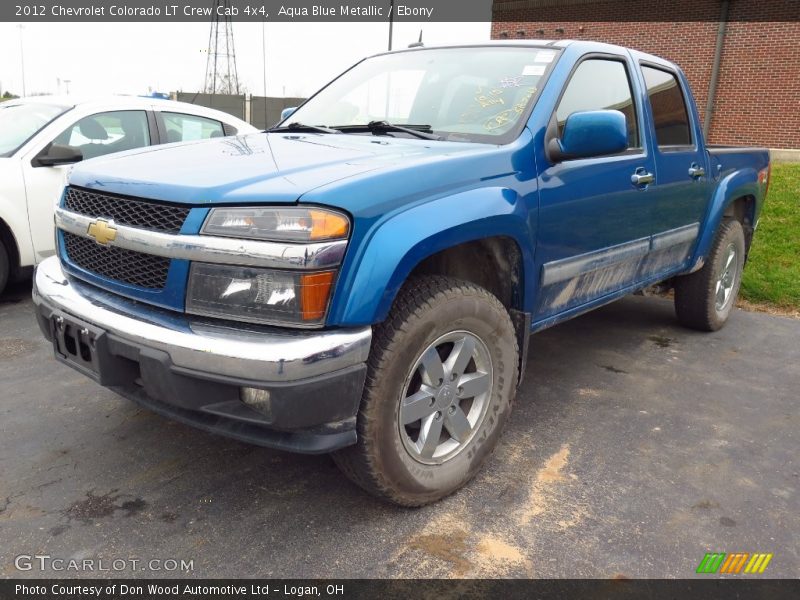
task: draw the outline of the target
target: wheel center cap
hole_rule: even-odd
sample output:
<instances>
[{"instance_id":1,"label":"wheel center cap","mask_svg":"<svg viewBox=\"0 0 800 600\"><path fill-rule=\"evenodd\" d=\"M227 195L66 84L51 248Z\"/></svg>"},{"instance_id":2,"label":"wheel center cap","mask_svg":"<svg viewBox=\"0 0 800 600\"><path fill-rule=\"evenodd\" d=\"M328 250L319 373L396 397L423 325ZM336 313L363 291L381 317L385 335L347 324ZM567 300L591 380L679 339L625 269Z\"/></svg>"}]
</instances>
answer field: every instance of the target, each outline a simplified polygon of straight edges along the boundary
<instances>
[{"instance_id":1,"label":"wheel center cap","mask_svg":"<svg viewBox=\"0 0 800 600\"><path fill-rule=\"evenodd\" d=\"M455 396L455 391L453 387L449 385L444 385L438 390L436 397L436 404L438 408L444 408L450 405Z\"/></svg>"}]
</instances>

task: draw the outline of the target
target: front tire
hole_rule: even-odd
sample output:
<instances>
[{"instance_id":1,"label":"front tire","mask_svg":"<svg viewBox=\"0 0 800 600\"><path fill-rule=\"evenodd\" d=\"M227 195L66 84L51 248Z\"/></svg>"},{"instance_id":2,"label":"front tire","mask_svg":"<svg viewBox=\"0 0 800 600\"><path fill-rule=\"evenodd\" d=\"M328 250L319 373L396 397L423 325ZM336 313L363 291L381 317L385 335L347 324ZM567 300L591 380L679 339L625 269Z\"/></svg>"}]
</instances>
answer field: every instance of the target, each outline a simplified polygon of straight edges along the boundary
<instances>
[{"instance_id":1,"label":"front tire","mask_svg":"<svg viewBox=\"0 0 800 600\"><path fill-rule=\"evenodd\" d=\"M518 377L518 351L515 332L509 314L496 297L472 283L439 276L427 276L410 280L400 292L386 321L375 327L366 383L357 420L358 443L333 454L334 461L351 480L371 494L405 506L420 506L443 498L461 487L471 479L494 448L510 411Z\"/></svg>"},{"instance_id":2,"label":"front tire","mask_svg":"<svg viewBox=\"0 0 800 600\"><path fill-rule=\"evenodd\" d=\"M740 288L745 257L745 241L743 229L739 221L725 218L721 223L708 256L706 264L697 272L677 278L675 282L675 306L677 317L682 324L690 328L703 331L716 331L725 325L734 306Z\"/></svg>"}]
</instances>

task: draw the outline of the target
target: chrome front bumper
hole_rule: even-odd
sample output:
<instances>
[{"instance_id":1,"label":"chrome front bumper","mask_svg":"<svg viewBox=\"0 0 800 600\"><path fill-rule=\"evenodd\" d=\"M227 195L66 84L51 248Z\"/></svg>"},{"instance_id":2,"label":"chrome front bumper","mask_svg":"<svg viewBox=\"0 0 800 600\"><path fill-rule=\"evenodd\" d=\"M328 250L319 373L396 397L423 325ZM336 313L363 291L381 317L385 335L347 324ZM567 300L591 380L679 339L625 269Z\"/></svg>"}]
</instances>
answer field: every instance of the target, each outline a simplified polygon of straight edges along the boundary
<instances>
[{"instance_id":1,"label":"chrome front bumper","mask_svg":"<svg viewBox=\"0 0 800 600\"><path fill-rule=\"evenodd\" d=\"M158 309L105 292L64 274L56 256L39 264L34 278L33 293L37 319L43 333L53 344L56 358L104 386L156 412L201 429L251 443L295 452L312 453L328 452L356 443L356 418L363 389L372 334L370 327L321 331L295 330L216 323Z\"/></svg>"},{"instance_id":2,"label":"chrome front bumper","mask_svg":"<svg viewBox=\"0 0 800 600\"><path fill-rule=\"evenodd\" d=\"M146 306L82 283L64 274L57 257L50 257L37 266L33 288L33 301L38 306L45 306L53 313L73 316L133 344L166 352L176 367L233 378L271 382L289 382L327 374L365 363L369 353L372 333L370 327L321 331L279 330L275 328L233 327L190 319Z\"/></svg>"}]
</instances>

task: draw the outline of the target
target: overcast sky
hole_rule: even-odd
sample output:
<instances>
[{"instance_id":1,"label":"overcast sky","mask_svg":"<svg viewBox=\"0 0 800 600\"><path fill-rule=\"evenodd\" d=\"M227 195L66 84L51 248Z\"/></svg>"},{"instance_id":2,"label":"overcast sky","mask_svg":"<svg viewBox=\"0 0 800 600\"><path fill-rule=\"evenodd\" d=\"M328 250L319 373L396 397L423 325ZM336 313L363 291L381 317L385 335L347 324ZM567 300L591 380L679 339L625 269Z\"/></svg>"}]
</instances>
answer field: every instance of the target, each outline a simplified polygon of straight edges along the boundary
<instances>
[{"instance_id":1,"label":"overcast sky","mask_svg":"<svg viewBox=\"0 0 800 600\"><path fill-rule=\"evenodd\" d=\"M26 23L22 32L24 48L25 84L28 93L65 93L64 80L70 80L69 89L71 94L90 95L109 93L144 94L150 91L197 91L203 86L210 24L199 23ZM266 43L267 95L306 96L364 56L387 50L388 23L267 23L264 27ZM395 23L393 49L403 48L417 40L422 27L424 41L429 44L472 42L489 40L490 23ZM261 95L263 91L262 25L257 23L233 23L239 77L248 92ZM15 23L0 23L0 93L8 90L21 96L20 31Z\"/></svg>"}]
</instances>

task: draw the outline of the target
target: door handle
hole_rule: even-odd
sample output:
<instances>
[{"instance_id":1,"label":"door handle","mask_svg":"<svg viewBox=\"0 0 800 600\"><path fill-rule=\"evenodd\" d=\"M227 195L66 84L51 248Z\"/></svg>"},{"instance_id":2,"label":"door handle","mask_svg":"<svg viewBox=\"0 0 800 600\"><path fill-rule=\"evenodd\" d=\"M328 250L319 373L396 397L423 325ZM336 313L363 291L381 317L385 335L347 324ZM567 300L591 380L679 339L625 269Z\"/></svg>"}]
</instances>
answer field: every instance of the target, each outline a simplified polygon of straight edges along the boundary
<instances>
[{"instance_id":1,"label":"door handle","mask_svg":"<svg viewBox=\"0 0 800 600\"><path fill-rule=\"evenodd\" d=\"M631 181L634 185L641 186L645 186L654 182L655 178L653 174L648 172L644 168L640 167L636 171L631 177Z\"/></svg>"},{"instance_id":2,"label":"door handle","mask_svg":"<svg viewBox=\"0 0 800 600\"><path fill-rule=\"evenodd\" d=\"M705 176L706 173L704 168L700 166L695 163L693 163L690 167L688 171L689 176L694 179L697 179L701 177Z\"/></svg>"}]
</instances>

